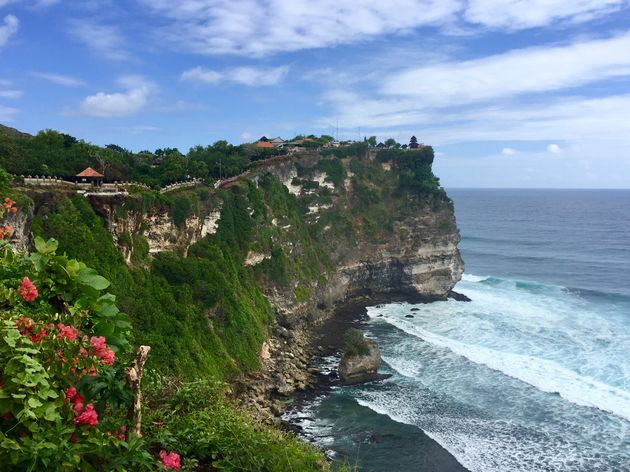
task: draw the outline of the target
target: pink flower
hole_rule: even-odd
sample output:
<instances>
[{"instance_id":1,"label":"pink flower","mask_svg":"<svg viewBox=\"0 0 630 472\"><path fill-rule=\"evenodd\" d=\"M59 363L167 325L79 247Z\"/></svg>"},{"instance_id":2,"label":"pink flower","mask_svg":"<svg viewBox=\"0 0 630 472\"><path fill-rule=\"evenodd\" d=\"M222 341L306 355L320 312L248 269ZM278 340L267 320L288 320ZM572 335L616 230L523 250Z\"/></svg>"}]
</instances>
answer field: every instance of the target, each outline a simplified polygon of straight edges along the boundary
<instances>
[{"instance_id":1,"label":"pink flower","mask_svg":"<svg viewBox=\"0 0 630 472\"><path fill-rule=\"evenodd\" d=\"M159 454L160 458L162 459L162 463L166 469L173 469L179 471L181 466L180 463L180 455L174 452L168 453L162 449Z\"/></svg>"},{"instance_id":2,"label":"pink flower","mask_svg":"<svg viewBox=\"0 0 630 472\"><path fill-rule=\"evenodd\" d=\"M99 357L102 359L103 363L109 365L113 365L114 363L115 354L110 348L106 348L101 354Z\"/></svg>"},{"instance_id":3,"label":"pink flower","mask_svg":"<svg viewBox=\"0 0 630 472\"><path fill-rule=\"evenodd\" d=\"M73 405L73 410L75 413L75 415L79 415L83 409L83 404L84 398L83 396L79 394L73 399L74 407Z\"/></svg>"},{"instance_id":4,"label":"pink flower","mask_svg":"<svg viewBox=\"0 0 630 472\"><path fill-rule=\"evenodd\" d=\"M44 328L40 328L40 330L38 334L33 334L30 336L30 340L33 342L39 342L44 338L46 337L46 331Z\"/></svg>"},{"instance_id":5,"label":"pink flower","mask_svg":"<svg viewBox=\"0 0 630 472\"><path fill-rule=\"evenodd\" d=\"M28 302L32 302L38 295L37 287L32 283L28 277L24 277L22 283L18 289L19 292L23 299Z\"/></svg>"},{"instance_id":6,"label":"pink flower","mask_svg":"<svg viewBox=\"0 0 630 472\"><path fill-rule=\"evenodd\" d=\"M18 329L22 335L24 335L32 333L33 329L33 322L30 318L26 317L19 317L16 323L17 330Z\"/></svg>"},{"instance_id":7,"label":"pink flower","mask_svg":"<svg viewBox=\"0 0 630 472\"><path fill-rule=\"evenodd\" d=\"M98 357L98 353L105 349L106 343L106 339L102 336L98 337L94 336L92 336L90 340L90 346Z\"/></svg>"},{"instance_id":8,"label":"pink flower","mask_svg":"<svg viewBox=\"0 0 630 472\"><path fill-rule=\"evenodd\" d=\"M65 338L72 342L76 340L78 334L78 330L75 328L71 326L65 326L64 324L60 323L59 322L58 327L59 333L58 338Z\"/></svg>"},{"instance_id":9,"label":"pink flower","mask_svg":"<svg viewBox=\"0 0 630 472\"><path fill-rule=\"evenodd\" d=\"M93 350L96 357L102 359L103 363L111 366L114 362L115 354L105 343L105 338L101 336L102 337L92 337L90 341L90 345Z\"/></svg>"},{"instance_id":10,"label":"pink flower","mask_svg":"<svg viewBox=\"0 0 630 472\"><path fill-rule=\"evenodd\" d=\"M81 347L79 351L81 357L86 358L88 355L88 353L86 349L82 347Z\"/></svg>"},{"instance_id":11,"label":"pink flower","mask_svg":"<svg viewBox=\"0 0 630 472\"><path fill-rule=\"evenodd\" d=\"M70 386L72 387L67 388L65 392L65 396L67 400L72 401L73 401L77 394L76 388L74 386Z\"/></svg>"},{"instance_id":12,"label":"pink flower","mask_svg":"<svg viewBox=\"0 0 630 472\"><path fill-rule=\"evenodd\" d=\"M98 415L91 403L88 403L85 408L79 415L74 418L74 422L76 425L87 424L91 427L94 427L98 422Z\"/></svg>"}]
</instances>

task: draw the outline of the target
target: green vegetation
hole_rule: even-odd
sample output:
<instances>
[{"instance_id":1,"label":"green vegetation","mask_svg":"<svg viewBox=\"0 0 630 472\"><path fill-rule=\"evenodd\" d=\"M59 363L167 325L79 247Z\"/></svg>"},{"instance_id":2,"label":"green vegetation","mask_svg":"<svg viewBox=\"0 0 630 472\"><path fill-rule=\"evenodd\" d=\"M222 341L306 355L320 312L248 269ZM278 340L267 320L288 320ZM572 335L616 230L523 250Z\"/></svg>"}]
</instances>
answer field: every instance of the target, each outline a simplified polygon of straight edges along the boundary
<instances>
[{"instance_id":1,"label":"green vegetation","mask_svg":"<svg viewBox=\"0 0 630 472\"><path fill-rule=\"evenodd\" d=\"M128 360L130 328L129 318L117 309L115 295L102 292L110 286L109 281L81 262L57 253L58 241L35 238L36 253L19 255L7 242L0 243L0 432L0 462L4 470L26 471L37 470L69 471L78 470L152 470L158 465L138 437L127 435L126 413L133 397L124 380L123 367Z\"/></svg>"},{"instance_id":2,"label":"green vegetation","mask_svg":"<svg viewBox=\"0 0 630 472\"><path fill-rule=\"evenodd\" d=\"M160 449L182 453L184 470L312 471L330 469L318 452L290 437L254 424L224 397L224 385L240 373L258 368L260 347L269 334L275 313L263 293L270 287L281 290L298 302L308 302L333 266L344 257L343 247L354 247L361 238L379 244L394 236L395 221L411 212L407 197L423 199L437 207L448 202L439 191L438 181L432 173L433 150L427 146L411 151L392 149L368 152L368 143L356 143L349 146L321 150L324 159L312 160L312 153L295 162L299 176L293 181L311 192L298 200L274 177L259 170L257 182L240 180L226 189L201 188L181 190L164 195L156 191L137 190L114 210L116 219L166 211L181 230L192 215L203 217L211 210L221 208L217 231L187 248L149 256L149 242L140 232L123 232L116 242L132 255L128 266L99 215L86 197L69 192L32 191L26 196L8 188L10 176L0 168L0 189L24 206L33 207L32 231L36 237L55 238L61 265L76 257L105 277L120 309L128 314L134 331L126 333L120 350L123 361L126 343L151 345L152 350L148 360L150 413L146 421L146 442L89 443L103 448L102 456L86 454L65 440L45 439L57 445L48 452L25 448L27 457L73 456L71 470L82 460L97 470L143 470ZM209 180L241 173L258 160L275 155L276 151L218 142L209 147L196 146L186 156L173 148L135 154L113 145L101 148L50 130L34 136L3 133L0 128L0 162L13 173L71 175L89 165L119 180L133 179L157 187L189 175ZM105 393L105 403L123 394L119 369L97 374L96 379L121 390L117 393ZM365 354L368 348L362 333L348 333L344 348L348 353ZM319 185L313 176L322 171L335 188ZM308 209L313 205L333 205L315 214ZM250 267L244 263L253 252L258 263ZM308 138L319 146L333 138ZM14 290L16 271L5 276ZM116 336L107 334L107 343L118 347ZM30 315L42 323L47 319L37 311ZM50 397L57 408L64 409L63 401ZM56 470L53 461L35 463ZM124 417L111 406L112 418ZM86 332L95 327L88 323L80 328ZM33 272L34 280L43 284L45 280ZM351 185L346 188L343 182L351 175ZM120 408L128 404L129 397L120 401ZM120 327L128 320L120 318Z\"/></svg>"},{"instance_id":3,"label":"green vegetation","mask_svg":"<svg viewBox=\"0 0 630 472\"><path fill-rule=\"evenodd\" d=\"M147 150L133 152L114 144L100 147L50 129L41 131L34 136L13 132L8 128L0 127L0 165L14 175L44 175L71 178L89 165L106 176L108 181L131 181L140 182L155 188L192 177L204 179L209 182L236 175L253 166L260 160L286 154L286 149L260 148L252 144L233 145L221 140L206 146L198 145L193 147L185 154L174 148L157 149L153 152ZM304 140L303 147L319 148L331 142L333 137L327 136L316 137L311 135Z\"/></svg>"},{"instance_id":4,"label":"green vegetation","mask_svg":"<svg viewBox=\"0 0 630 472\"><path fill-rule=\"evenodd\" d=\"M235 472L280 472L328 471L332 469L320 452L288 435L276 430L261 428L224 398L224 386L204 381L173 387L163 385L150 393L148 400L150 407L147 423L152 426L146 431L146 440L162 449L178 451L202 470L208 470L209 463L216 469Z\"/></svg>"},{"instance_id":5,"label":"green vegetation","mask_svg":"<svg viewBox=\"0 0 630 472\"><path fill-rule=\"evenodd\" d=\"M345 355L352 356L368 355L370 351L369 345L362 331L355 328L350 328L345 333L343 337L342 350Z\"/></svg>"}]
</instances>

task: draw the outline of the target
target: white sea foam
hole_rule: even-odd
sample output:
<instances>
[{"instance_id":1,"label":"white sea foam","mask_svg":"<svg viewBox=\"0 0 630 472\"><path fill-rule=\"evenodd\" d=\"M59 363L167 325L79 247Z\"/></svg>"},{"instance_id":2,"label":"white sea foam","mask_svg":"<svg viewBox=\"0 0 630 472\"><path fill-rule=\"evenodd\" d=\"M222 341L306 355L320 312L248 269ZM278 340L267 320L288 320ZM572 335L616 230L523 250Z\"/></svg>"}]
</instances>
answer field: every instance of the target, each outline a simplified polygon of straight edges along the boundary
<instances>
[{"instance_id":1,"label":"white sea foam","mask_svg":"<svg viewBox=\"0 0 630 472\"><path fill-rule=\"evenodd\" d=\"M475 283L477 282L481 282L487 279L488 277L474 275L472 274L464 273L462 276L462 281Z\"/></svg>"},{"instance_id":2,"label":"white sea foam","mask_svg":"<svg viewBox=\"0 0 630 472\"><path fill-rule=\"evenodd\" d=\"M405 319L390 315L385 315L382 319L407 333L420 338L436 346L445 348L478 364L484 365L494 370L532 385L542 391L552 393L557 393L570 402L584 406L597 408L617 415L630 421L630 392L611 386L590 378L581 376L555 362L534 357L494 350L478 346L462 343L430 332Z\"/></svg>"}]
</instances>

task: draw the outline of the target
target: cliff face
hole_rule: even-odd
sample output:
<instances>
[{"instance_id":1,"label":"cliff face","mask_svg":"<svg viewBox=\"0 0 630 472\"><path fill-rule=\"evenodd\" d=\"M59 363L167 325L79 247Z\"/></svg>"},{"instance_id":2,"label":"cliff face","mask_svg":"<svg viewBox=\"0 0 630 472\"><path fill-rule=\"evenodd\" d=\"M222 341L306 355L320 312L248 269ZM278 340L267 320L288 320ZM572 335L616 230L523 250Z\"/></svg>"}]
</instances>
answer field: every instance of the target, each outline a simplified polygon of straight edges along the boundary
<instances>
[{"instance_id":1,"label":"cliff face","mask_svg":"<svg viewBox=\"0 0 630 472\"><path fill-rule=\"evenodd\" d=\"M208 346L202 362L218 363L219 355L226 375L252 368L257 356L262 369L242 377L235 385L235 393L246 391L247 403L258 409L280 410L276 398L308 387L313 380L308 364L313 351L313 328L335 314L335 308L347 303L378 303L391 300L428 301L445 299L464 271L457 245L460 239L450 198L430 180L427 188L416 189L413 170L405 173L401 164L375 155L335 157L312 153L260 166L221 190L201 187L174 192L166 198L150 194L121 197L90 197L88 206L83 197L72 194L73 203L60 204L66 196L30 192L34 200L38 232L62 239L66 237L67 212L73 211L76 223L98 220L92 209L100 216L128 265L144 267L146 273L132 272L137 288L155 297L153 308L169 313L175 298L161 298L161 283L167 283L174 296L181 293L188 311L179 315L182 320L196 320L188 336L197 336L195 343L183 336L176 355L198 357L199 346ZM147 310L130 302L129 312L147 343L161 342L162 333L151 310L141 317L132 310ZM72 257L86 257L71 248L81 246L83 251L100 251L77 240L63 246ZM16 223L20 234L28 234L29 219ZM161 353L156 348L154 358L161 355L170 368L172 352ZM430 165L422 161L415 167L427 170L431 179ZM415 153L400 154L399 159L412 159ZM242 336L253 325L249 338ZM153 259L160 252L169 257ZM267 300L255 298L262 291ZM232 293L235 286L242 291L237 295Z\"/></svg>"},{"instance_id":2,"label":"cliff face","mask_svg":"<svg viewBox=\"0 0 630 472\"><path fill-rule=\"evenodd\" d=\"M361 194L356 190L361 184L351 170L347 169L346 176L337 187L328 181L327 173L317 171L317 157L301 165L302 173L314 181L319 181L319 188L332 188L332 198L325 203L310 203L307 218L314 225L328 212L344 213L349 218L342 224L351 226L351 237L339 234L333 221L325 225L320 224L329 253L335 262L325 283L318 285L309 304L296 304L275 286L267 292L277 310L289 316L307 313L311 319L317 319L336 304L361 298L376 303L382 300L403 298L410 301L429 301L446 299L451 289L461 278L464 268L457 246L460 240L452 204L444 192L428 195L416 196L407 193L383 196L384 214L370 215L370 210L364 207ZM312 197L313 193L296 184L298 173L295 163L289 162L268 170L300 199ZM383 176L391 177L390 165L383 164ZM369 229L363 220L366 214L374 218ZM374 227L384 231L375 238L370 232ZM289 248L295 254L295 248Z\"/></svg>"}]
</instances>

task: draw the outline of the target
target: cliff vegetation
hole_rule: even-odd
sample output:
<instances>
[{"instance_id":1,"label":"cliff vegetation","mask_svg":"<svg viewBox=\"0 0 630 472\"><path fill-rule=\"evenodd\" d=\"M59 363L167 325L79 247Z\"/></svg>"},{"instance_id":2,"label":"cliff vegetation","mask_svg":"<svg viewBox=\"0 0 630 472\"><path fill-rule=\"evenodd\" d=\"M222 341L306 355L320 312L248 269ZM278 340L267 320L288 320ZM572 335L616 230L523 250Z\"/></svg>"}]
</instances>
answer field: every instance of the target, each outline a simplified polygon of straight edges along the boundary
<instances>
[{"instance_id":1,"label":"cliff vegetation","mask_svg":"<svg viewBox=\"0 0 630 472\"><path fill-rule=\"evenodd\" d=\"M393 149L375 152L365 143L321 150L311 149L275 161L259 150L220 142L210 146L192 148L186 156L175 150L159 150L154 153L131 153L116 146L98 147L50 130L33 136L0 133L0 162L11 174L49 174L69 177L86 165L103 166L111 178L138 180L156 188L190 174L211 181L221 176L248 173L220 188L204 185L168 193L137 189L125 197L86 196L67 189L30 188L16 180L11 186L5 171L3 194L16 199L23 216L10 216L7 222L15 227L14 245L33 248L34 238L55 239L55 253L78 259L104 277L120 311L128 314L132 329L128 335L130 346L151 345L144 383L149 411L144 421L145 440L137 445L124 438L123 453L138 452L138 456L178 450L186 470L327 470L331 468L319 452L271 427L262 427L248 415L237 410L233 398L240 382L260 393L252 405L257 409L270 397L280 401L296 389L308 387L306 357L287 355L295 346L306 354L305 333L329 314L336 304L363 297L409 296L428 301L445 298L463 270L457 247L459 238L450 201L432 172L433 150L427 146L411 151ZM91 466L103 471L104 457L90 461ZM121 354L121 367L132 359ZM0 420L4 434L9 424ZM71 447L69 434L63 446Z\"/></svg>"}]
</instances>

